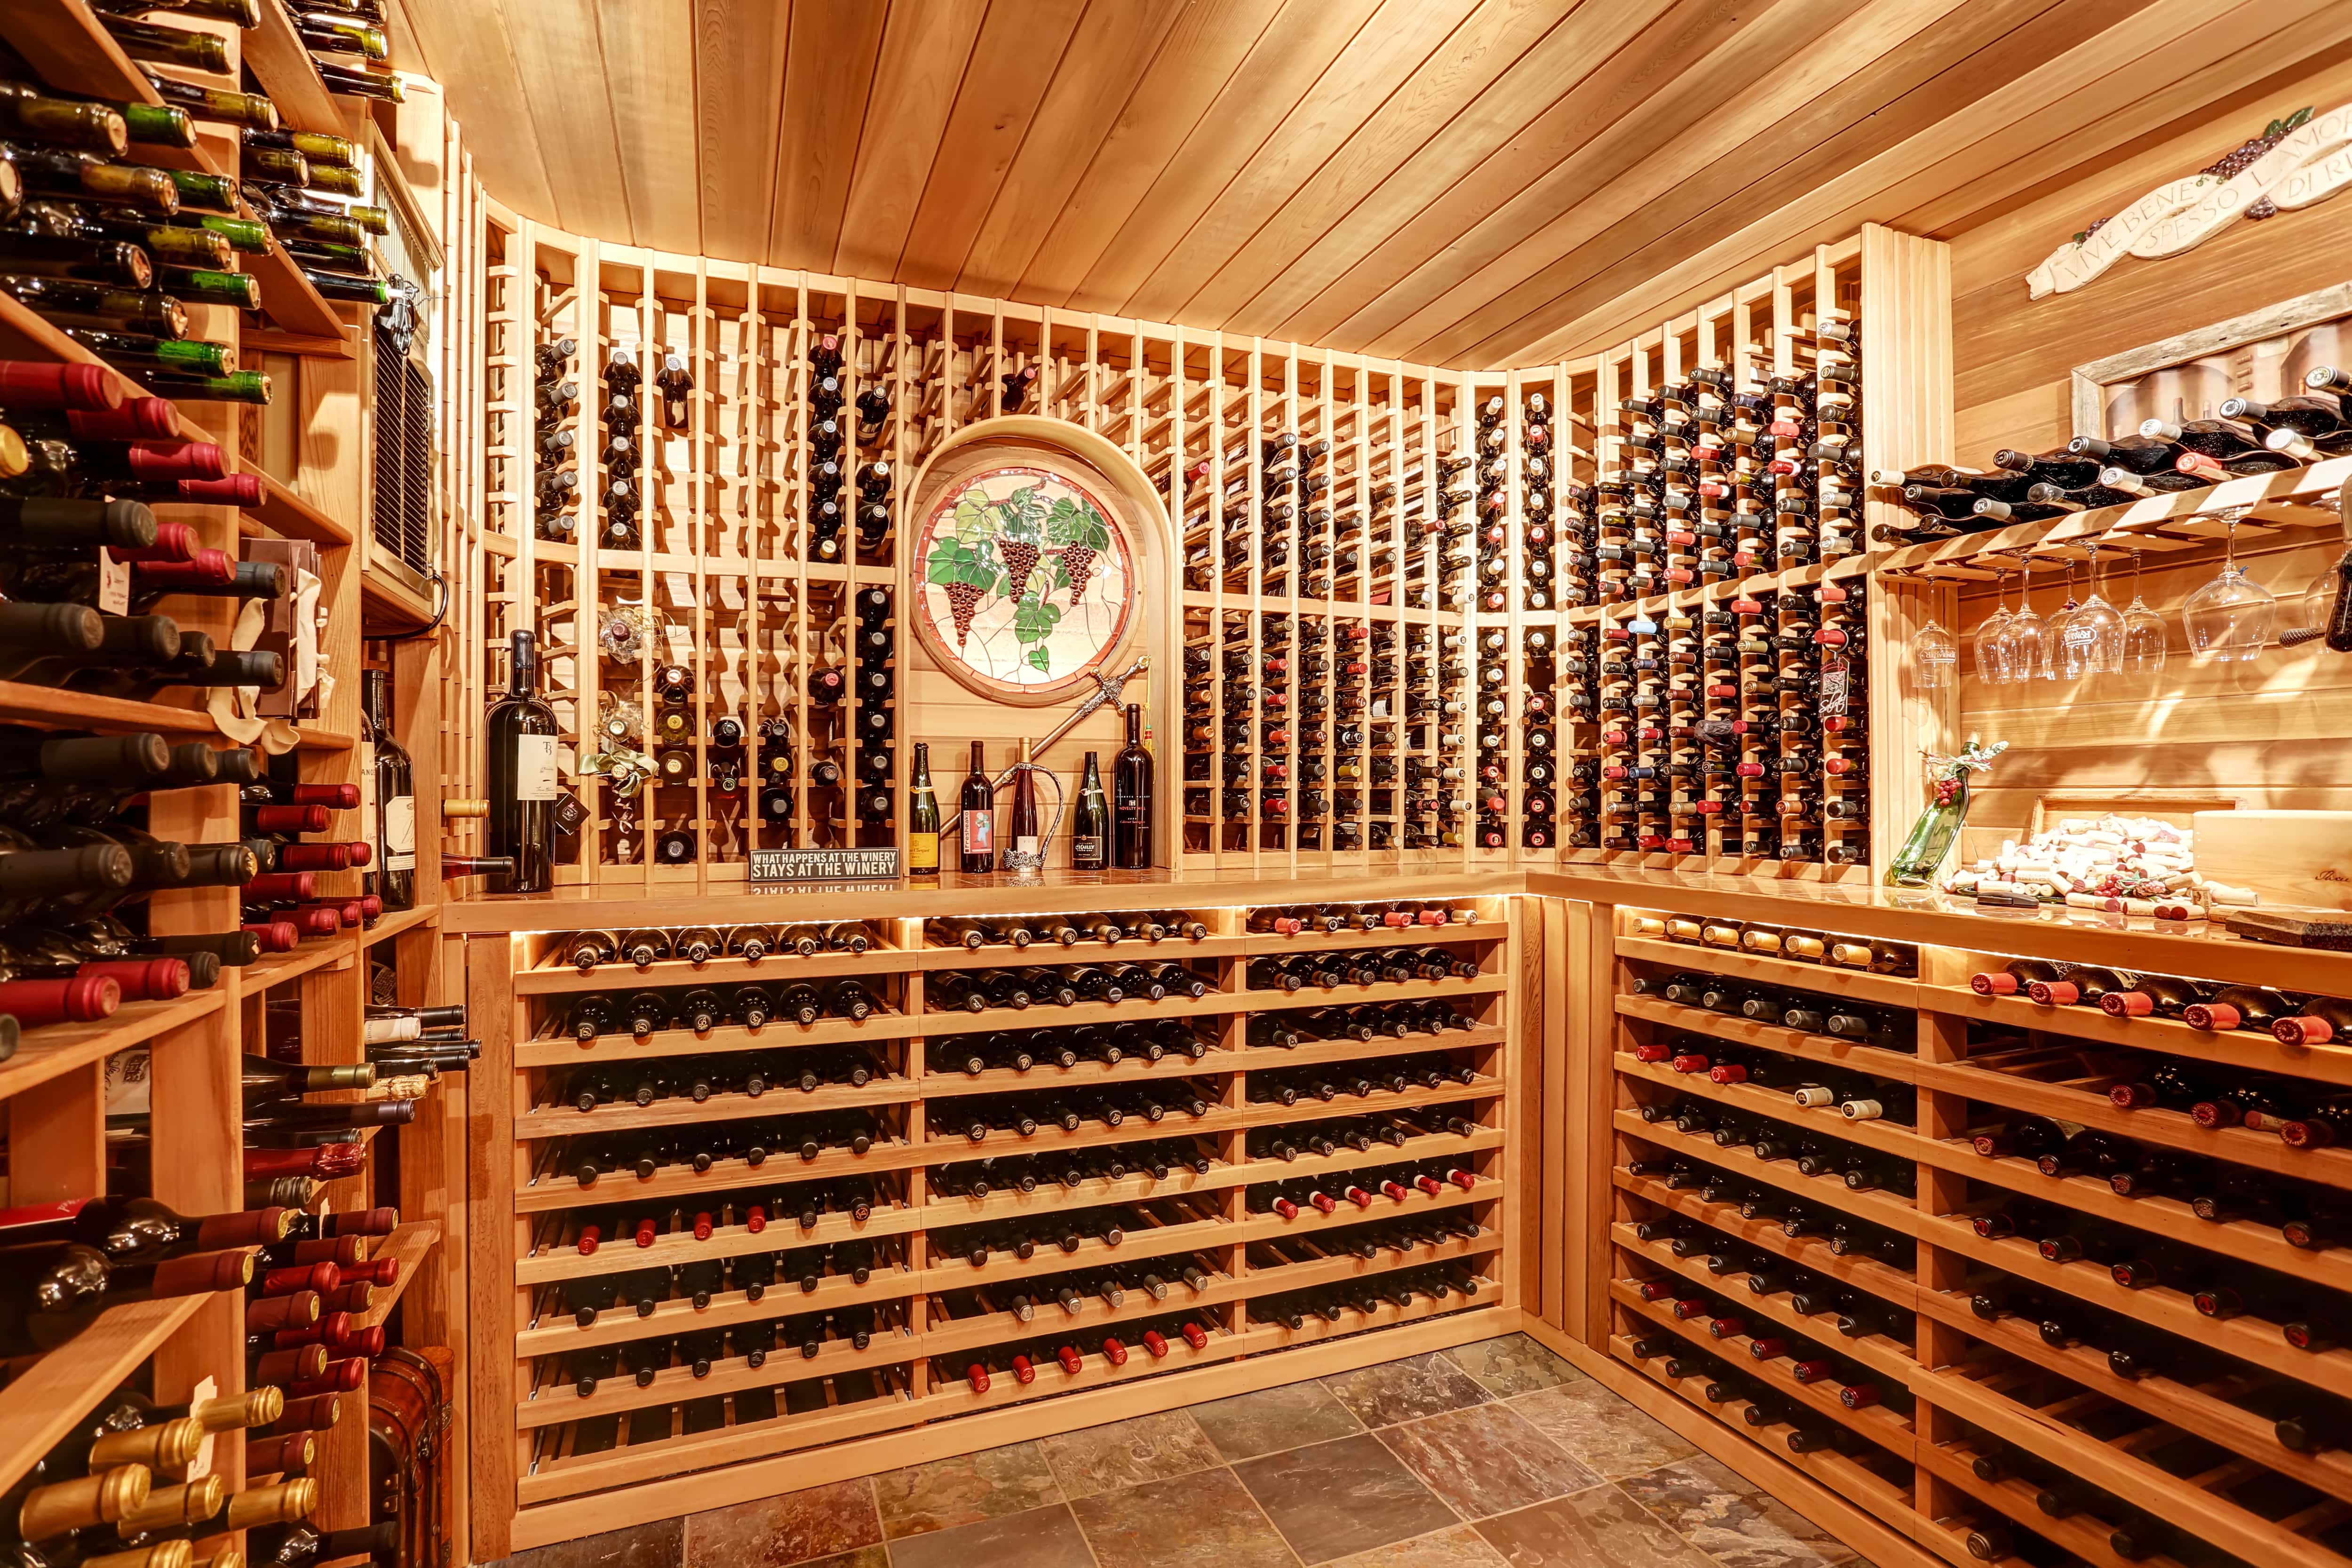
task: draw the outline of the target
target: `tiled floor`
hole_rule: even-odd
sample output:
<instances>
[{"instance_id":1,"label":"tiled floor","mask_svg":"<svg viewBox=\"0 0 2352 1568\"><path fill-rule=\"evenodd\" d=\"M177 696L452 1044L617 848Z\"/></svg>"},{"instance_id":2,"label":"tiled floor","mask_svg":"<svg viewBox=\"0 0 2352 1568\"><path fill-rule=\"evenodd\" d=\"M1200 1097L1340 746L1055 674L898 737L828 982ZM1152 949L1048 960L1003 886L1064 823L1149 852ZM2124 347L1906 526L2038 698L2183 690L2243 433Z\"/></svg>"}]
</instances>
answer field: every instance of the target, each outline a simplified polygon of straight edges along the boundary
<instances>
[{"instance_id":1,"label":"tiled floor","mask_svg":"<svg viewBox=\"0 0 2352 1568\"><path fill-rule=\"evenodd\" d=\"M1360 1371L747 1503L521 1554L508 1568L1869 1568L1832 1537L1523 1336L1514 1335Z\"/></svg>"}]
</instances>

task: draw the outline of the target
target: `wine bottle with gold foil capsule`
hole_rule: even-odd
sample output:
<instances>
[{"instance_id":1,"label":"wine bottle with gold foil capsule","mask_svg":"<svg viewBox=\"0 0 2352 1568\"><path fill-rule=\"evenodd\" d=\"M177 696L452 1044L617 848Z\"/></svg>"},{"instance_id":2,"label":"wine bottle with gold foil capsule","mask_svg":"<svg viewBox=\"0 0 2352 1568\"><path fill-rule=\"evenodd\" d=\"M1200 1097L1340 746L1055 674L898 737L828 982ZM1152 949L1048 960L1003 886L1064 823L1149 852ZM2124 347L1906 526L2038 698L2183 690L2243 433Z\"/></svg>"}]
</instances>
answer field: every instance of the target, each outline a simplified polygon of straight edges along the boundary
<instances>
[{"instance_id":1,"label":"wine bottle with gold foil capsule","mask_svg":"<svg viewBox=\"0 0 2352 1568\"><path fill-rule=\"evenodd\" d=\"M928 742L914 742L908 787L908 832L907 871L910 878L929 881L937 880L940 873L940 816L937 795L930 775Z\"/></svg>"},{"instance_id":2,"label":"wine bottle with gold foil capsule","mask_svg":"<svg viewBox=\"0 0 2352 1568\"><path fill-rule=\"evenodd\" d=\"M106 1553L114 1546L112 1525L145 1504L152 1489L152 1471L145 1465L131 1464L57 1480L28 1479L0 1494L0 1538L16 1539L38 1551L19 1552L27 1564ZM104 1542L89 1551L83 1542Z\"/></svg>"}]
</instances>

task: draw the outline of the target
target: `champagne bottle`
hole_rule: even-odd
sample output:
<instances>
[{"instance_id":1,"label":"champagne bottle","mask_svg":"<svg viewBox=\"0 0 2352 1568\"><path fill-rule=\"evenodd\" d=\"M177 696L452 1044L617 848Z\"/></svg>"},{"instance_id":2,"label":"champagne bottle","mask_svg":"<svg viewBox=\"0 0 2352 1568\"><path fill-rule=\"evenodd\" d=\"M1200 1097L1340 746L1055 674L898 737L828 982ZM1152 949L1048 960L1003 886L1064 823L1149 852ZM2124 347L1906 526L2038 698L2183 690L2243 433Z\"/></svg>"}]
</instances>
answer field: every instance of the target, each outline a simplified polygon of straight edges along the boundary
<instances>
[{"instance_id":1,"label":"champagne bottle","mask_svg":"<svg viewBox=\"0 0 2352 1568\"><path fill-rule=\"evenodd\" d=\"M908 841L907 871L910 879L930 881L937 880L940 871L940 819L937 796L930 778L928 742L915 742L908 781Z\"/></svg>"}]
</instances>

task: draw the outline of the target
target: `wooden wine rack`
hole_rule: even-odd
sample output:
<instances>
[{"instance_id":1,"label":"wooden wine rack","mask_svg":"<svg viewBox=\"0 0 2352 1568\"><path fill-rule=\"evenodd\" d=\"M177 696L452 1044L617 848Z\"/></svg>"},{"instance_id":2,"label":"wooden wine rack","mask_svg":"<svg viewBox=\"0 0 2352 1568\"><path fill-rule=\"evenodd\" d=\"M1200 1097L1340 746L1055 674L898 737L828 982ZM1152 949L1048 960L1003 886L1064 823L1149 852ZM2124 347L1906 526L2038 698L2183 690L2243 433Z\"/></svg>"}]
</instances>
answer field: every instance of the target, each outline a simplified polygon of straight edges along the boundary
<instances>
[{"instance_id":1,"label":"wooden wine rack","mask_svg":"<svg viewBox=\"0 0 2352 1568\"><path fill-rule=\"evenodd\" d=\"M2021 950L2063 960L2342 994L2352 971L2336 954L2279 953L2212 933L2052 918L2006 926L1944 909L1906 910L1880 898L1745 898L1694 880L1669 902L1568 876L1531 879L1521 922L1546 931L1547 964L1559 984L1591 983L1559 1024L1590 1038L1590 1053L1530 1088L1544 1107L1548 1141L1528 1200L1576 1211L1564 1238L1532 1259L1528 1328L1699 1444L1811 1512L1856 1545L1902 1560L2014 1561L1997 1527L2037 1534L2087 1563L2126 1562L2110 1531L2149 1528L2141 1509L2196 1542L2260 1565L2337 1564L2352 1468L2337 1448L2291 1449L2273 1429L2279 1415L2352 1395L2352 1353L2295 1348L2275 1321L2202 1316L2187 1292L2211 1283L2243 1283L2249 1264L2330 1293L2352 1288L2352 1269L2336 1246L2298 1248L2260 1216L2202 1220L2178 1194L2123 1195L2098 1175L2045 1176L2027 1159L1979 1155L1967 1135L2017 1114L2048 1117L2263 1177L2352 1187L2352 1162L2337 1148L2291 1149L2271 1131L2201 1128L2178 1110L2116 1108L2105 1084L2166 1060L2332 1086L2352 1082L2352 1055L2335 1046L2293 1048L2261 1037L1975 994L1966 980ZM1916 1091L1916 1121L1847 1121L1768 1089L1635 1058L1635 1047L1679 1040L1868 1074ZM2029 1239L1980 1237L1969 1218L2020 1199L2210 1259L2197 1279L2127 1289L2100 1261L2049 1261ZM1633 921L1667 912L1919 942L1916 975L1871 973L1636 934ZM1903 1027L1894 1041L1864 1044L1633 993L1634 981L1687 973L1895 1010ZM1896 1163L1917 1192L1861 1191L1640 1113L1686 1100ZM1849 1337L1829 1313L1799 1312L1785 1280L1748 1281L1748 1258L1805 1269L1884 1314L1885 1325ZM1798 1335L1884 1391L1878 1404L1850 1409L1836 1381L1796 1382L1787 1355L1748 1356L1753 1335ZM2040 1315L2105 1320L2092 1344L2036 1331L2033 1314L1979 1317L1970 1297L2002 1276L2058 1303ZM1790 1204L1906 1238L1891 1260L1786 1231L1774 1212ZM2172 1351L2152 1375L2121 1375L2103 1348L2137 1334ZM1758 1391L1726 1390L1666 1361L1693 1352L1717 1355ZM1670 1309L1675 1295L1723 1302L1747 1322L1727 1335ZM2053 1517L2036 1500L2070 1478L2111 1495ZM1638 1223L1691 1221L1701 1245L1681 1255ZM1655 1164L1678 1161L1727 1176L1724 1191L1665 1179ZM1988 1050L2023 1040L2053 1066L2005 1071ZM2207 1444L2188 1475L2173 1431ZM1792 1422L1822 1438L1792 1451ZM1667 1298L1644 1300L1643 1282L1666 1282ZM1589 1154L1569 1131L1582 1118Z\"/></svg>"},{"instance_id":2,"label":"wooden wine rack","mask_svg":"<svg viewBox=\"0 0 2352 1568\"><path fill-rule=\"evenodd\" d=\"M506 1310L482 1324L475 1382L481 1410L511 1411L511 1434L483 1446L481 1499L513 1496L512 1518L477 1521L513 1550L676 1513L676 1491L657 1482L691 1470L704 1505L866 1472L908 1451L957 1452L1100 1419L1104 1409L1157 1408L1496 1333L1516 1316L1523 1213L1514 1203L1524 972L1511 900L1455 897L1475 918L1443 928L1292 936L1247 931L1245 908L1184 900L1208 936L1015 950L927 946L922 917L892 915L888 895L864 900L878 945L863 953L571 968L553 933L473 941L468 980L486 1048L481 1071L510 1073L514 1088L485 1131L511 1151L511 1189L475 1229L476 1263L513 1282ZM829 1272L811 1293L780 1281L757 1301L726 1291L703 1309L671 1300L642 1318L615 1308L583 1329L550 1308L550 1285L636 1268L792 1249L851 1237L877 1240L882 1254L864 1284ZM573 1038L562 1023L582 994L757 983L773 988L853 975L883 999L871 1017ZM556 1153L581 1134L667 1129L705 1136L738 1121L854 1109L876 1116L886 1132L862 1155L835 1146L805 1162L787 1148L755 1168L738 1156L579 1185ZM757 1051L787 1068L798 1052L860 1045L883 1065L871 1082L577 1110L550 1094L572 1068ZM870 1305L886 1318L866 1347L827 1337L810 1359L782 1346L762 1367L724 1359L703 1379L673 1366L643 1388L614 1375L582 1398L561 1370L570 1352L667 1334ZM926 988L937 975L1021 962L1052 964L1177 962L1211 983L1203 996L974 1012L925 1010ZM1117 1032L1165 1018L1187 1020L1208 1052L971 1074L938 1063L941 1046L981 1031L1097 1025ZM849 1176L872 1176L879 1192L867 1221L828 1211L808 1230L782 1212L758 1232L740 1225L579 1252L571 1226L615 1212L708 1208ZM939 1172L981 1159L1172 1141L1193 1146L1213 1162L1205 1175L1187 1167L971 1197L937 1185ZM1197 1259L1209 1283L1025 1324L976 1304L969 1291L1155 1257ZM1002 1129L973 1143L961 1120L1009 1093L1026 1097L1157 1083L1190 1085L1208 1110L1021 1137ZM1251 1184L1438 1158L1463 1162L1473 1185L1287 1220L1245 1206ZM1263 955L1436 944L1477 963L1477 974L1286 991L1249 988L1247 965ZM1475 1082L1284 1104L1248 1098L1253 1072L1440 1053L1476 1072ZM1248 1019L1293 1010L1411 1001L1445 1003L1473 1026L1430 1034L1251 1047ZM1251 1309L1267 1297L1441 1264L1470 1269L1474 1291L1289 1327ZM1125 1242L971 1264L940 1246L961 1226L1135 1205ZM1284 1161L1250 1142L1260 1130L1436 1107L1475 1126ZM1358 1257L1284 1258L1283 1241L1457 1210L1473 1216L1478 1234ZM1045 1365L1026 1387L1002 1370L976 1392L964 1365L992 1347L1066 1332L1087 1352L1077 1372ZM1112 1364L1094 1349L1107 1327L1190 1315L1208 1331L1208 1343ZM727 1397L726 1420L700 1429L679 1418L648 1436L625 1420L610 1447L574 1448L583 1420L712 1396Z\"/></svg>"}]
</instances>

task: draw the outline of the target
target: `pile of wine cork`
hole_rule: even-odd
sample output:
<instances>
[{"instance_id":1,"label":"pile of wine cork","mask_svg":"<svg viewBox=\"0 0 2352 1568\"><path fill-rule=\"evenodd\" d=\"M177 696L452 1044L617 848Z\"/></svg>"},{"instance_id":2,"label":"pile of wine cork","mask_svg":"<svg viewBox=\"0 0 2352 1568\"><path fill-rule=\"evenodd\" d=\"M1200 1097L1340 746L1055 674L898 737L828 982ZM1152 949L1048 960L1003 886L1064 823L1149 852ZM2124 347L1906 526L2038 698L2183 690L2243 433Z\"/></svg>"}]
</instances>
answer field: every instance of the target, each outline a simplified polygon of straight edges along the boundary
<instances>
[{"instance_id":1,"label":"pile of wine cork","mask_svg":"<svg viewBox=\"0 0 2352 1568\"><path fill-rule=\"evenodd\" d=\"M1944 882L1945 890L1994 903L2061 905L2111 913L2186 921L2204 920L2212 907L2254 905L2257 893L2208 879L2194 867L2193 833L2158 819L2107 816L2093 819L2068 818L2024 841L2005 840L1997 854L1951 873Z\"/></svg>"}]
</instances>

